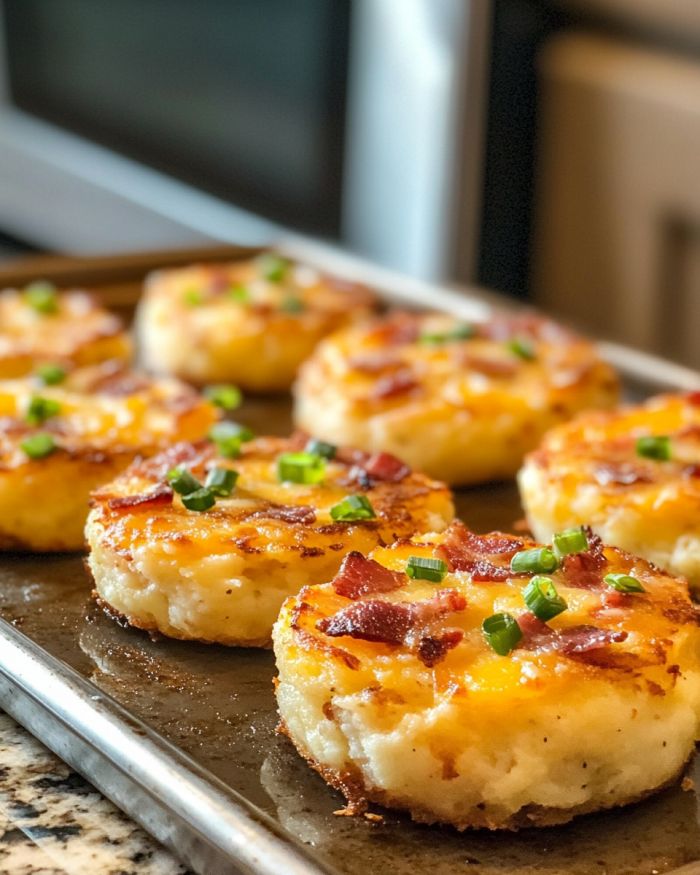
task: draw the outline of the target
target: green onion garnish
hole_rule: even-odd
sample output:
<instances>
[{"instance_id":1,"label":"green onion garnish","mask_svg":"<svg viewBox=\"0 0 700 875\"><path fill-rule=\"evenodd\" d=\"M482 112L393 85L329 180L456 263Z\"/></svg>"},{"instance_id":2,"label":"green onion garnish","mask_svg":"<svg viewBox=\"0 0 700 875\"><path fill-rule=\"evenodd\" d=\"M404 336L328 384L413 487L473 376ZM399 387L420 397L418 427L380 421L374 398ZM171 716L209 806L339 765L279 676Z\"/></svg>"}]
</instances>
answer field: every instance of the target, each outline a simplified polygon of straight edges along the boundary
<instances>
[{"instance_id":1,"label":"green onion garnish","mask_svg":"<svg viewBox=\"0 0 700 875\"><path fill-rule=\"evenodd\" d=\"M54 364L41 365L37 370L36 375L44 385L56 385L61 383L66 377L66 371L61 366Z\"/></svg>"},{"instance_id":2,"label":"green onion garnish","mask_svg":"<svg viewBox=\"0 0 700 875\"><path fill-rule=\"evenodd\" d=\"M375 512L368 498L363 494L345 496L344 499L330 508L330 515L333 520L340 521L352 521L372 519L376 517Z\"/></svg>"},{"instance_id":3,"label":"green onion garnish","mask_svg":"<svg viewBox=\"0 0 700 875\"><path fill-rule=\"evenodd\" d=\"M618 573L612 573L604 576L604 582L609 586L620 592L627 593L645 592L645 589L637 579L630 575Z\"/></svg>"},{"instance_id":4,"label":"green onion garnish","mask_svg":"<svg viewBox=\"0 0 700 875\"><path fill-rule=\"evenodd\" d=\"M267 281L279 283L284 280L291 264L287 259L272 253L265 253L256 259L261 274Z\"/></svg>"},{"instance_id":5,"label":"green onion garnish","mask_svg":"<svg viewBox=\"0 0 700 875\"><path fill-rule=\"evenodd\" d=\"M167 475L167 480L174 491L181 495L187 495L193 493L202 488L202 484L186 469L180 466L170 470Z\"/></svg>"},{"instance_id":6,"label":"green onion garnish","mask_svg":"<svg viewBox=\"0 0 700 875\"><path fill-rule=\"evenodd\" d=\"M319 456L330 460L334 458L338 449L335 445L312 438L313 439L309 439L305 447L305 452Z\"/></svg>"},{"instance_id":7,"label":"green onion garnish","mask_svg":"<svg viewBox=\"0 0 700 875\"><path fill-rule=\"evenodd\" d=\"M290 295L280 302L280 311L290 314L296 314L302 312L305 308L304 302L299 297Z\"/></svg>"},{"instance_id":8,"label":"green onion garnish","mask_svg":"<svg viewBox=\"0 0 700 875\"><path fill-rule=\"evenodd\" d=\"M240 454L240 447L242 443L252 440L254 437L252 430L247 427L234 422L224 421L215 424L209 431L208 438L216 444L218 453L225 458L237 458Z\"/></svg>"},{"instance_id":9,"label":"green onion garnish","mask_svg":"<svg viewBox=\"0 0 700 875\"><path fill-rule=\"evenodd\" d=\"M202 305L204 301L204 297L202 291L196 288L186 289L183 295L183 300L186 305L192 307L196 307Z\"/></svg>"},{"instance_id":10,"label":"green onion garnish","mask_svg":"<svg viewBox=\"0 0 700 875\"><path fill-rule=\"evenodd\" d=\"M438 583L443 580L448 570L447 565L444 561L438 558L410 556L406 566L406 574L413 579L421 579Z\"/></svg>"},{"instance_id":11,"label":"green onion garnish","mask_svg":"<svg viewBox=\"0 0 700 875\"><path fill-rule=\"evenodd\" d=\"M242 284L235 284L230 286L227 292L228 296L230 299L239 303L245 303L249 301L250 297L250 293L248 287Z\"/></svg>"},{"instance_id":12,"label":"green onion garnish","mask_svg":"<svg viewBox=\"0 0 700 875\"><path fill-rule=\"evenodd\" d=\"M445 332L424 332L419 337L419 342L424 344L433 345L438 345L461 340L469 339L475 336L476 330L474 326L465 323Z\"/></svg>"},{"instance_id":13,"label":"green onion garnish","mask_svg":"<svg viewBox=\"0 0 700 875\"><path fill-rule=\"evenodd\" d=\"M51 283L44 281L39 281L30 284L24 290L24 299L26 304L38 312L44 314L51 314L56 312L58 308L58 297L56 287Z\"/></svg>"},{"instance_id":14,"label":"green onion garnish","mask_svg":"<svg viewBox=\"0 0 700 875\"><path fill-rule=\"evenodd\" d=\"M204 486L195 491L186 495L182 495L181 499L183 504L187 509L201 512L209 509L215 505L216 501L215 497L212 491Z\"/></svg>"},{"instance_id":15,"label":"green onion garnish","mask_svg":"<svg viewBox=\"0 0 700 875\"><path fill-rule=\"evenodd\" d=\"M515 554L511 560L510 567L513 572L519 573L523 572L530 573L549 573L554 571L558 566L559 562L553 551L546 547L540 547L521 551Z\"/></svg>"},{"instance_id":16,"label":"green onion garnish","mask_svg":"<svg viewBox=\"0 0 700 875\"><path fill-rule=\"evenodd\" d=\"M60 404L55 400L37 396L31 396L25 417L26 421L32 425L40 425L49 418L58 414L61 409Z\"/></svg>"},{"instance_id":17,"label":"green onion garnish","mask_svg":"<svg viewBox=\"0 0 700 875\"><path fill-rule=\"evenodd\" d=\"M230 496L234 488L239 475L237 471L220 467L216 467L209 470L205 482L205 487L217 497L225 497Z\"/></svg>"},{"instance_id":18,"label":"green onion garnish","mask_svg":"<svg viewBox=\"0 0 700 875\"><path fill-rule=\"evenodd\" d=\"M582 527L575 527L563 530L557 533L553 537L553 544L554 552L560 560L567 555L586 551L589 546L587 536Z\"/></svg>"},{"instance_id":19,"label":"green onion garnish","mask_svg":"<svg viewBox=\"0 0 700 875\"><path fill-rule=\"evenodd\" d=\"M637 439L636 444L636 455L646 458L662 461L667 461L671 459L671 441L669 436L645 436Z\"/></svg>"},{"instance_id":20,"label":"green onion garnish","mask_svg":"<svg viewBox=\"0 0 700 875\"><path fill-rule=\"evenodd\" d=\"M326 463L323 457L307 452L289 452L279 456L277 462L277 471L278 479L283 482L290 482L302 484L315 484L321 482L325 475L325 469Z\"/></svg>"},{"instance_id":21,"label":"green onion garnish","mask_svg":"<svg viewBox=\"0 0 700 875\"><path fill-rule=\"evenodd\" d=\"M522 637L522 632L514 617L506 613L497 613L485 619L482 624L482 629L485 639L495 652L502 656L506 655L515 647Z\"/></svg>"},{"instance_id":22,"label":"green onion garnish","mask_svg":"<svg viewBox=\"0 0 700 875\"><path fill-rule=\"evenodd\" d=\"M551 578L544 576L533 576L522 592L525 603L530 611L539 619L543 621L549 620L566 610L568 606L565 600L558 594Z\"/></svg>"},{"instance_id":23,"label":"green onion garnish","mask_svg":"<svg viewBox=\"0 0 700 875\"><path fill-rule=\"evenodd\" d=\"M38 433L24 439L20 444L21 448L28 457L34 459L40 459L49 455L57 448L53 436L47 433Z\"/></svg>"},{"instance_id":24,"label":"green onion garnish","mask_svg":"<svg viewBox=\"0 0 700 875\"><path fill-rule=\"evenodd\" d=\"M242 401L242 393L236 386L229 384L207 386L203 393L205 397L217 406L225 410L230 411L239 407Z\"/></svg>"},{"instance_id":25,"label":"green onion garnish","mask_svg":"<svg viewBox=\"0 0 700 875\"><path fill-rule=\"evenodd\" d=\"M519 357L525 360L534 360L536 357L535 349L533 343L529 340L525 338L520 338L516 337L507 342L507 346L509 350Z\"/></svg>"}]
</instances>

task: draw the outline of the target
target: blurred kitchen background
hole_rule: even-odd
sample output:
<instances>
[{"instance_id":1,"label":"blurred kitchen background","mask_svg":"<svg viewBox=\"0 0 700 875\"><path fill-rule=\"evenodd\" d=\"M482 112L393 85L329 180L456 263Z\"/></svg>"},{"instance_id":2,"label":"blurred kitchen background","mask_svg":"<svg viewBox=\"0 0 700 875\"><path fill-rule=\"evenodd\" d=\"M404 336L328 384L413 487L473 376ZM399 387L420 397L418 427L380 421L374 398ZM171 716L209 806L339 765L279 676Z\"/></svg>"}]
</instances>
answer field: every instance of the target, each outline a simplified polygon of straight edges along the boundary
<instances>
[{"instance_id":1,"label":"blurred kitchen background","mask_svg":"<svg viewBox=\"0 0 700 875\"><path fill-rule=\"evenodd\" d=\"M491 287L565 317L584 329L700 367L700 324L700 0L258 0L0 0L0 258L16 260L35 250L86 254L192 246L216 241L259 244L296 234L313 236L419 277Z\"/></svg>"}]
</instances>

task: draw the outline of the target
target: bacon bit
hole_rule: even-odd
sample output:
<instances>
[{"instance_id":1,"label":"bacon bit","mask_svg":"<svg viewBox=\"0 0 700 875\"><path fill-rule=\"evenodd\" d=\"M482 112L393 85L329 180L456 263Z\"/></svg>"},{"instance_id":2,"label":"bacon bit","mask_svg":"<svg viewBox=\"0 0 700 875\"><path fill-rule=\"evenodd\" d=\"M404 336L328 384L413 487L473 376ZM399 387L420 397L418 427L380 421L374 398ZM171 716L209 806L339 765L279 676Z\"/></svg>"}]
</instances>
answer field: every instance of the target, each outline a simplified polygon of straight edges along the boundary
<instances>
[{"instance_id":1,"label":"bacon bit","mask_svg":"<svg viewBox=\"0 0 700 875\"><path fill-rule=\"evenodd\" d=\"M419 385L412 371L407 368L395 372L377 380L370 394L371 400L382 400L404 394L417 388Z\"/></svg>"},{"instance_id":2,"label":"bacon bit","mask_svg":"<svg viewBox=\"0 0 700 875\"><path fill-rule=\"evenodd\" d=\"M700 391L691 391L686 394L686 399L689 403L693 405L700 406Z\"/></svg>"},{"instance_id":3,"label":"bacon bit","mask_svg":"<svg viewBox=\"0 0 700 875\"><path fill-rule=\"evenodd\" d=\"M395 370L403 366L403 362L392 353L379 352L355 355L349 359L349 367L362 373L373 374L379 373L390 370Z\"/></svg>"},{"instance_id":4,"label":"bacon bit","mask_svg":"<svg viewBox=\"0 0 700 875\"><path fill-rule=\"evenodd\" d=\"M548 632L540 634L534 634L528 637L524 636L518 646L528 650L537 650L541 652L559 652L569 656L584 654L604 647L612 643L618 643L626 640L628 636L627 631L604 629L584 624L557 631L547 627Z\"/></svg>"},{"instance_id":5,"label":"bacon bit","mask_svg":"<svg viewBox=\"0 0 700 875\"><path fill-rule=\"evenodd\" d=\"M513 375L517 372L521 365L520 360L515 360L510 361L488 358L471 354L462 349L457 349L454 353L460 365L484 375L498 377L508 377Z\"/></svg>"},{"instance_id":6,"label":"bacon bit","mask_svg":"<svg viewBox=\"0 0 700 875\"><path fill-rule=\"evenodd\" d=\"M147 507L167 505L172 501L173 495L172 489L167 484L160 484L148 492L133 495L129 495L112 498L108 500L108 507L113 510L126 509L137 507Z\"/></svg>"},{"instance_id":7,"label":"bacon bit","mask_svg":"<svg viewBox=\"0 0 700 875\"><path fill-rule=\"evenodd\" d=\"M144 461L138 468L139 472L155 479L162 480L171 469L183 464L192 467L202 462L213 454L212 445L206 441L195 443L181 442L158 454Z\"/></svg>"},{"instance_id":8,"label":"bacon bit","mask_svg":"<svg viewBox=\"0 0 700 875\"><path fill-rule=\"evenodd\" d=\"M686 479L693 479L700 478L700 465L696 464L691 464L683 467L682 472L682 476Z\"/></svg>"},{"instance_id":9,"label":"bacon bit","mask_svg":"<svg viewBox=\"0 0 700 875\"><path fill-rule=\"evenodd\" d=\"M361 640L396 645L405 645L411 647L425 664L432 668L451 649L461 641L461 630L445 630L438 636L431 634L429 625L449 613L464 610L467 600L455 590L440 590L433 598L422 602L404 603L395 603L374 599L355 603L338 611L335 615L319 620L315 627L328 636L335 637L347 636ZM429 639L436 639L435 643L422 643Z\"/></svg>"},{"instance_id":10,"label":"bacon bit","mask_svg":"<svg viewBox=\"0 0 700 875\"><path fill-rule=\"evenodd\" d=\"M316 514L314 508L305 505L297 506L273 505L270 507L256 511L250 515L250 519L258 518L273 519L280 520L285 522L305 524L309 525L316 522Z\"/></svg>"},{"instance_id":11,"label":"bacon bit","mask_svg":"<svg viewBox=\"0 0 700 875\"><path fill-rule=\"evenodd\" d=\"M364 470L372 479L389 482L399 482L409 475L411 471L410 467L393 455L385 452L372 454L362 466Z\"/></svg>"},{"instance_id":12,"label":"bacon bit","mask_svg":"<svg viewBox=\"0 0 700 875\"><path fill-rule=\"evenodd\" d=\"M403 642L411 626L413 619L409 604L395 603L379 600L370 600L354 604L340 610L333 616L319 620L316 625L319 630L330 637L347 636L363 640L397 645Z\"/></svg>"},{"instance_id":13,"label":"bacon bit","mask_svg":"<svg viewBox=\"0 0 700 875\"><path fill-rule=\"evenodd\" d=\"M365 558L362 554L356 551L352 551L345 557L337 574L332 583L333 588L338 595L354 600L366 595L393 591L405 585L408 578L402 573L391 571L374 560Z\"/></svg>"},{"instance_id":14,"label":"bacon bit","mask_svg":"<svg viewBox=\"0 0 700 875\"><path fill-rule=\"evenodd\" d=\"M604 548L601 538L588 527L584 527L588 543L588 549L583 552L567 555L562 562L562 571L566 579L567 585L583 589L596 589L602 585L602 571L608 563L604 553Z\"/></svg>"},{"instance_id":15,"label":"bacon bit","mask_svg":"<svg viewBox=\"0 0 700 875\"><path fill-rule=\"evenodd\" d=\"M649 679L646 679L646 683L648 690L651 695L661 696L665 696L665 691L662 686L655 682Z\"/></svg>"},{"instance_id":16,"label":"bacon bit","mask_svg":"<svg viewBox=\"0 0 700 875\"><path fill-rule=\"evenodd\" d=\"M543 621L535 616L532 612L527 611L517 616L517 622L523 634L523 640L528 640L538 636L543 636L553 634L553 630Z\"/></svg>"},{"instance_id":17,"label":"bacon bit","mask_svg":"<svg viewBox=\"0 0 700 875\"><path fill-rule=\"evenodd\" d=\"M510 570L509 565L498 565L484 558L482 554L507 558L522 548L524 542L513 537L499 533L480 535L471 532L460 522L455 522L448 528L444 542L436 551L446 560L451 571L465 571L471 574L472 578L479 581L496 580L504 580L518 575Z\"/></svg>"},{"instance_id":18,"label":"bacon bit","mask_svg":"<svg viewBox=\"0 0 700 875\"><path fill-rule=\"evenodd\" d=\"M649 483L654 481L646 469L629 462L612 463L600 463L596 465L593 471L594 476L599 485L603 486L612 485L632 485L638 483Z\"/></svg>"},{"instance_id":19,"label":"bacon bit","mask_svg":"<svg viewBox=\"0 0 700 875\"><path fill-rule=\"evenodd\" d=\"M417 340L420 333L420 326L417 317L411 313L403 312L377 324L368 334L368 338L373 339L380 343L388 345L400 345L413 343Z\"/></svg>"},{"instance_id":20,"label":"bacon bit","mask_svg":"<svg viewBox=\"0 0 700 875\"><path fill-rule=\"evenodd\" d=\"M629 607L635 598L633 595L615 590L608 587L600 596L602 606L606 608L620 608Z\"/></svg>"},{"instance_id":21,"label":"bacon bit","mask_svg":"<svg viewBox=\"0 0 700 875\"><path fill-rule=\"evenodd\" d=\"M421 637L418 647L418 655L421 661L428 667L432 667L444 659L447 652L457 646L462 640L464 636L463 631L458 629L451 629L446 631L440 636L434 636L428 635Z\"/></svg>"}]
</instances>

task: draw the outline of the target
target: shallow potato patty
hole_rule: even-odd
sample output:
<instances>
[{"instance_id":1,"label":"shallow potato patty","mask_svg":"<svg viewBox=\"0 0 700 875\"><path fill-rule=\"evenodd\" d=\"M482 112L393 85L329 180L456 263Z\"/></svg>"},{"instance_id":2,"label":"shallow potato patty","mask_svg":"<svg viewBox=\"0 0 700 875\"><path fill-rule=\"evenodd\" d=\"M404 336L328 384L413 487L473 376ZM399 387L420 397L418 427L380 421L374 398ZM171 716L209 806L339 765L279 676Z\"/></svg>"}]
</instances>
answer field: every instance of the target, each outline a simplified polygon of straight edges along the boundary
<instances>
[{"instance_id":1,"label":"shallow potato patty","mask_svg":"<svg viewBox=\"0 0 700 875\"><path fill-rule=\"evenodd\" d=\"M183 444L134 467L95 494L86 532L90 548L89 565L94 576L96 595L104 606L134 626L177 638L246 646L268 646L273 623L285 598L298 592L303 585L335 574L344 555L353 549L366 550L420 530L427 525L441 529L453 518L452 498L446 486L415 472L385 454L373 457L340 447L332 460L325 461L325 473L318 483L280 482L278 463L283 454L302 452L307 440L302 435L289 438L259 438L243 444L238 459L222 458L211 443ZM183 468L202 483L211 469L234 469L239 476L229 496L217 498L214 506L200 512L183 506L184 497L173 494L166 484L169 470ZM353 521L333 520L330 510L348 495L362 496L377 516Z\"/></svg>"},{"instance_id":2,"label":"shallow potato patty","mask_svg":"<svg viewBox=\"0 0 700 875\"><path fill-rule=\"evenodd\" d=\"M108 360L128 360L131 354L131 343L120 319L99 306L89 294L79 291L58 292L50 283L34 283L22 291L10 289L0 292L0 379L14 378L31 374L44 363L59 364L68 367L91 365Z\"/></svg>"},{"instance_id":3,"label":"shallow potato patty","mask_svg":"<svg viewBox=\"0 0 700 875\"><path fill-rule=\"evenodd\" d=\"M144 363L152 372L171 374L199 385L228 380L246 390L257 392L275 392L289 389L301 362L308 357L321 339L334 330L369 314L374 300L364 287L350 284L322 275L313 269L268 253L257 258L225 264L199 265L154 273L148 278L137 316L138 331Z\"/></svg>"},{"instance_id":4,"label":"shallow potato patty","mask_svg":"<svg viewBox=\"0 0 700 875\"><path fill-rule=\"evenodd\" d=\"M457 827L517 828L566 822L578 814L630 803L669 783L678 775L694 749L700 713L700 630L686 584L617 549L605 546L589 531L581 552L564 555L547 576L565 607L545 622L530 611L523 592L533 574L509 569L514 554L537 546L503 533L476 536L457 521L441 534L430 534L373 551L370 560L353 553L331 583L307 587L285 603L272 633L278 669L277 696L282 727L303 757L349 800L351 810L361 812L369 801L405 810L417 821L449 823ZM508 614L512 638L487 639L481 624L494 614ZM623 593L605 582L609 574L631 575L643 591ZM429 580L417 577L413 558L439 560L443 569Z\"/></svg>"},{"instance_id":5,"label":"shallow potato patty","mask_svg":"<svg viewBox=\"0 0 700 875\"><path fill-rule=\"evenodd\" d=\"M676 574L686 576L696 594L700 591L700 393L657 396L638 406L627 407L615 412L585 414L547 434L539 449L528 456L518 478L521 494L529 523L536 536L545 540L557 528L586 523L606 541L635 553Z\"/></svg>"},{"instance_id":6,"label":"shallow potato patty","mask_svg":"<svg viewBox=\"0 0 700 875\"><path fill-rule=\"evenodd\" d=\"M416 467L450 483L463 485L515 475L525 453L534 448L548 427L567 419L582 408L611 406L617 398L618 384L613 370L599 358L594 346L552 323L532 316L517 317L495 316L491 322L467 325L450 316L398 313L364 326L348 328L325 339L301 369L295 388L295 419L300 428L311 429L325 440L343 439L368 451L389 451Z\"/></svg>"},{"instance_id":7,"label":"shallow potato patty","mask_svg":"<svg viewBox=\"0 0 700 875\"><path fill-rule=\"evenodd\" d=\"M198 439L207 434L217 415L214 407L200 398L192 388L173 380L155 380L124 369L119 363L110 362L66 373L59 368L53 373L58 382L47 386L39 376L0 381L0 549L47 551L80 550L84 545L84 528L90 492L122 471L137 456L151 455L174 439Z\"/></svg>"}]
</instances>

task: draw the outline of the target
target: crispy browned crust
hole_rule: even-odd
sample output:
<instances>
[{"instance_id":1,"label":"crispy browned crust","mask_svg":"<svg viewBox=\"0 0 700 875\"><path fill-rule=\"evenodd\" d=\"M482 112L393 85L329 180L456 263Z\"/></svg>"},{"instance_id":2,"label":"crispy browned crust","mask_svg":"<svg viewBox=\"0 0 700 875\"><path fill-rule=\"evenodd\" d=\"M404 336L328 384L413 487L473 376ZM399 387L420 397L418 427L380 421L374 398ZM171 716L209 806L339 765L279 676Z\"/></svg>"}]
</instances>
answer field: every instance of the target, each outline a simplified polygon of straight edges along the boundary
<instances>
[{"instance_id":1,"label":"crispy browned crust","mask_svg":"<svg viewBox=\"0 0 700 875\"><path fill-rule=\"evenodd\" d=\"M363 815L370 803L407 813L413 821L429 825L439 824L451 826L461 832L473 829L501 830L514 832L533 827L539 828L563 825L580 816L638 803L675 784L680 780L690 760L686 761L674 776L656 787L642 793L621 798L606 804L591 802L568 808L528 805L506 818L495 816L479 806L473 807L468 816L457 820L442 820L429 809L409 803L378 788L367 785L359 769L353 763L347 763L343 771L337 771L321 764L302 748L288 730L282 718L279 719L278 732L288 737L297 751L328 785L343 794L348 804L343 814Z\"/></svg>"},{"instance_id":2,"label":"crispy browned crust","mask_svg":"<svg viewBox=\"0 0 700 875\"><path fill-rule=\"evenodd\" d=\"M199 638L176 633L171 631L165 633L160 630L157 624L146 622L135 617L123 614L111 605L107 600L103 598L97 590L93 589L91 594L96 603L108 617L124 628L131 628L145 632L153 639L157 639L161 636L179 640L207 644L223 645L234 647L257 648L270 649L272 645L271 638L245 639L222 636L215 640Z\"/></svg>"}]
</instances>

